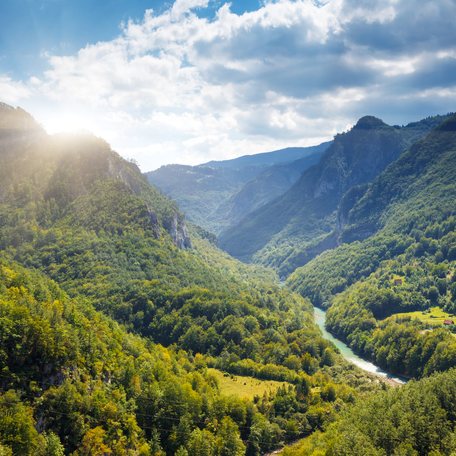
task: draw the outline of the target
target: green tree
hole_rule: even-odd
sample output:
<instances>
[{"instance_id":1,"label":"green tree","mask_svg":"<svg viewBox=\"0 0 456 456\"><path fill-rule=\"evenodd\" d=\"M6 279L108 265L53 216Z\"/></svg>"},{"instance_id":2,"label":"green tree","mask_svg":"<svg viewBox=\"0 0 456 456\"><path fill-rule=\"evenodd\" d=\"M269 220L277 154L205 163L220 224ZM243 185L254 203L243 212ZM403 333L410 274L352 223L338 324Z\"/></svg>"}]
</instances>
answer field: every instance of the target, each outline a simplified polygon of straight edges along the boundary
<instances>
[{"instance_id":1,"label":"green tree","mask_svg":"<svg viewBox=\"0 0 456 456\"><path fill-rule=\"evenodd\" d=\"M216 440L214 435L210 431L206 430L201 430L197 428L192 433L187 447L189 455L196 456L214 456L216 453Z\"/></svg>"},{"instance_id":2,"label":"green tree","mask_svg":"<svg viewBox=\"0 0 456 456\"><path fill-rule=\"evenodd\" d=\"M2 443L10 447L14 454L23 455L35 455L41 444L41 439L35 428L35 423L33 418L32 409L21 402L16 392L12 390L10 390L0 396L0 439Z\"/></svg>"},{"instance_id":3,"label":"green tree","mask_svg":"<svg viewBox=\"0 0 456 456\"><path fill-rule=\"evenodd\" d=\"M228 417L224 417L221 422L218 430L217 431L217 437L216 444L218 456L244 456L246 448L240 437L238 427L232 419Z\"/></svg>"}]
</instances>

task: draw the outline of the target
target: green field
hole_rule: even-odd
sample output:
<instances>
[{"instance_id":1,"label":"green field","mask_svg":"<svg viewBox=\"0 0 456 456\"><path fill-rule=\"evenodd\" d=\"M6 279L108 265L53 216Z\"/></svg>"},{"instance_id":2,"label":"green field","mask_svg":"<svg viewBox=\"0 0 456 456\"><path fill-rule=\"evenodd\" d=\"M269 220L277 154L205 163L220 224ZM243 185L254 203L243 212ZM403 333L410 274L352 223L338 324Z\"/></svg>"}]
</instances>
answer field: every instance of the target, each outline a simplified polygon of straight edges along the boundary
<instances>
[{"instance_id":1,"label":"green field","mask_svg":"<svg viewBox=\"0 0 456 456\"><path fill-rule=\"evenodd\" d=\"M456 322L456 318L453 314L449 314L439 307L434 307L426 311L419 311L400 313L396 314L389 318L393 318L410 317L414 319L417 319L427 324L434 326L438 326L443 325L445 319L452 320Z\"/></svg>"},{"instance_id":2,"label":"green field","mask_svg":"<svg viewBox=\"0 0 456 456\"><path fill-rule=\"evenodd\" d=\"M274 392L281 386L290 384L284 382L265 380L260 380L252 377L227 374L216 369L211 368L207 370L217 378L221 393L225 395L233 395L241 398L252 399L256 396L263 396L264 393Z\"/></svg>"}]
</instances>

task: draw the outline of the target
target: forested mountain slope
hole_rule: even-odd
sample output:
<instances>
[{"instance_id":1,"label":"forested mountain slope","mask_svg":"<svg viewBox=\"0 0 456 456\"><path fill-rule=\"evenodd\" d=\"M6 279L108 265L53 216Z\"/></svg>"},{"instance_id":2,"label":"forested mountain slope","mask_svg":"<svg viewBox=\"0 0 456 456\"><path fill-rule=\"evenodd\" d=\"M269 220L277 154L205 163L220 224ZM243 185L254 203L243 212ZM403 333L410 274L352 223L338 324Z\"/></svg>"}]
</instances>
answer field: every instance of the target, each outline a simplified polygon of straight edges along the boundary
<instances>
[{"instance_id":1,"label":"forested mountain slope","mask_svg":"<svg viewBox=\"0 0 456 456\"><path fill-rule=\"evenodd\" d=\"M281 443L310 433L331 418L341 403L353 401L357 393L341 380L375 389L376 385L342 363L330 343L322 339L312 320L311 304L277 285L270 272L239 263L214 247L195 227L188 227L174 203L148 184L135 165L125 161L102 140L89 136L47 136L27 113L2 105L0 119L0 159L0 451L7 454L33 455L90 454L195 455L204 450L209 455L257 455ZM216 379L206 371L207 365L235 374L286 382L284 388L253 401L225 397L218 387Z\"/></svg>"},{"instance_id":2,"label":"forested mountain slope","mask_svg":"<svg viewBox=\"0 0 456 456\"><path fill-rule=\"evenodd\" d=\"M304 264L319 253L338 244L338 230L337 209L365 190L365 185L371 181L389 165L408 146L441 122L445 118L439 116L402 127L391 127L374 117L368 116L362 118L349 132L337 135L319 163L305 171L297 183L283 195L272 202L265 205L247 216L235 227L220 235L220 245L234 256L247 261L254 261L275 267L281 276L287 276L297 267Z\"/></svg>"},{"instance_id":3,"label":"forested mountain slope","mask_svg":"<svg viewBox=\"0 0 456 456\"><path fill-rule=\"evenodd\" d=\"M341 239L349 241L359 239L324 253L303 267L296 270L288 281L289 286L312 300L315 305L330 307L327 316L328 328L351 345L355 349L387 369L413 376L422 376L434 371L446 369L456 364L456 340L452 334L456 309L456 116L453 115L423 139L416 143L393 163L370 185L364 193L347 205L341 227ZM446 325L434 320L435 307L446 311Z\"/></svg>"},{"instance_id":4,"label":"forested mountain slope","mask_svg":"<svg viewBox=\"0 0 456 456\"><path fill-rule=\"evenodd\" d=\"M454 369L448 372L439 374L418 382L413 382L399 389L394 389L378 395L347 410L341 418L321 433L317 433L293 448L287 449L283 452L283 456L315 456L320 455L343 456L428 455L452 455L456 450L456 440L455 425L456 411L454 399L456 395L456 373Z\"/></svg>"},{"instance_id":5,"label":"forested mountain slope","mask_svg":"<svg viewBox=\"0 0 456 456\"><path fill-rule=\"evenodd\" d=\"M317 162L330 143L324 143L318 146L290 148L277 151L239 157L235 159L209 162L198 166L167 165L146 174L149 181L175 200L191 221L216 234L222 230L234 225L246 214L284 193L299 177L303 171Z\"/></svg>"}]
</instances>

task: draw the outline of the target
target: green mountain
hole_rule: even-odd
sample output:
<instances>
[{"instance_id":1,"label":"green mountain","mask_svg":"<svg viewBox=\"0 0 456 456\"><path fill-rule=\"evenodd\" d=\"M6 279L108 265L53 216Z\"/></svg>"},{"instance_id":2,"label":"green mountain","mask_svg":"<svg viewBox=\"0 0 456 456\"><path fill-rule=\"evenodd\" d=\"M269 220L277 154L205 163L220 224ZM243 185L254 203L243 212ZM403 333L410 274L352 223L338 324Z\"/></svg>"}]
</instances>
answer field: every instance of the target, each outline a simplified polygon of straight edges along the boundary
<instances>
[{"instance_id":1,"label":"green mountain","mask_svg":"<svg viewBox=\"0 0 456 456\"><path fill-rule=\"evenodd\" d=\"M318 164L307 169L296 183L283 195L246 216L238 225L222 233L219 238L220 245L232 255L245 261L253 261L274 267L283 278L323 251L339 244L338 209L341 214L344 207L365 190L365 185L370 182L384 170L406 148L444 119L439 116L402 127L387 125L375 117L368 116L360 119L350 131L336 136Z\"/></svg>"},{"instance_id":2,"label":"green mountain","mask_svg":"<svg viewBox=\"0 0 456 456\"><path fill-rule=\"evenodd\" d=\"M456 340L453 335L456 307L456 209L456 115L453 115L406 151L345 207L339 236L345 243L333 250L324 253L292 274L288 281L291 288L310 298L315 305L328 307L327 326L333 333L347 341L353 348L386 369L415 377L456 366Z\"/></svg>"},{"instance_id":3,"label":"green mountain","mask_svg":"<svg viewBox=\"0 0 456 456\"><path fill-rule=\"evenodd\" d=\"M277 151L239 157L231 160L209 162L198 166L167 165L146 174L149 182L161 189L165 194L175 200L191 221L211 232L217 234L222 230L234 225L246 214L279 196L291 187L303 171L317 162L330 143L324 143L318 146L301 148L289 148Z\"/></svg>"},{"instance_id":4,"label":"green mountain","mask_svg":"<svg viewBox=\"0 0 456 456\"><path fill-rule=\"evenodd\" d=\"M188 225L174 203L149 184L135 165L122 159L102 140L89 136L47 136L26 112L1 105L0 114L0 304L0 454L37 455L155 455L194 454L259 455L285 442L307 435L331 420L341 403L354 401L356 384L371 390L378 386L342 361L332 345L322 338L314 323L309 302L279 286L270 271L242 264L215 248L200 229ZM227 396L216 377L207 367L219 369L242 383L242 376L251 375L259 385L263 379L283 382L276 389L250 400Z\"/></svg>"}]
</instances>

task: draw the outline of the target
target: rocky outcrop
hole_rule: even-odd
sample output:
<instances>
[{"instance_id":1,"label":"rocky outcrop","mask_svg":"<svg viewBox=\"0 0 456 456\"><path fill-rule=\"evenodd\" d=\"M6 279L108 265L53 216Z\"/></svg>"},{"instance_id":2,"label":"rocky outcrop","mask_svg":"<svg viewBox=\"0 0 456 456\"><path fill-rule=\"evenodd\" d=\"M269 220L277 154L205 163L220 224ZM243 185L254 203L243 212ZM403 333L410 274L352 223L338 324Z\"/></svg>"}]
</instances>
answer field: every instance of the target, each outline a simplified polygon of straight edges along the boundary
<instances>
[{"instance_id":1,"label":"rocky outcrop","mask_svg":"<svg viewBox=\"0 0 456 456\"><path fill-rule=\"evenodd\" d=\"M150 228L153 233L154 237L158 239L160 236L160 224L157 215L153 209L149 207L147 207L147 215L150 226Z\"/></svg>"},{"instance_id":2,"label":"rocky outcrop","mask_svg":"<svg viewBox=\"0 0 456 456\"><path fill-rule=\"evenodd\" d=\"M134 194L140 194L144 187L145 182L143 181L140 170L136 164L131 162L127 162L120 157L113 153L108 156L108 173L111 177L119 180L125 184Z\"/></svg>"},{"instance_id":3,"label":"rocky outcrop","mask_svg":"<svg viewBox=\"0 0 456 456\"><path fill-rule=\"evenodd\" d=\"M166 230L170 235L174 243L178 248L183 249L187 249L192 247L191 239L190 238L187 227L183 218L176 213L169 220L164 223L164 226Z\"/></svg>"}]
</instances>

